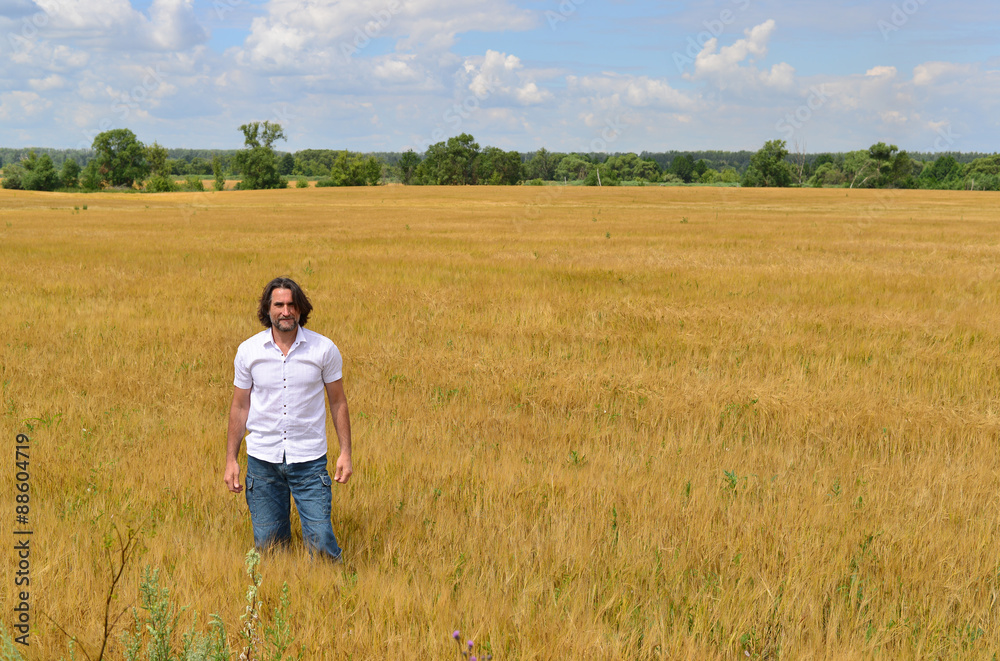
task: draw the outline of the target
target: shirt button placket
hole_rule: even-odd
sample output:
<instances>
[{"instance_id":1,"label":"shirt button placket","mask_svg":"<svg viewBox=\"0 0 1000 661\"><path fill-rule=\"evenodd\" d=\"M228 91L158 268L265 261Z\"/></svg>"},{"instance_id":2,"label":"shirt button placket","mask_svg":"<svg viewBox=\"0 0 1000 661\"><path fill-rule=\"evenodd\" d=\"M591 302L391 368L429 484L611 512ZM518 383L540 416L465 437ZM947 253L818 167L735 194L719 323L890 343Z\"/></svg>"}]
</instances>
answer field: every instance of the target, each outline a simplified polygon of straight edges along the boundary
<instances>
[{"instance_id":1,"label":"shirt button placket","mask_svg":"<svg viewBox=\"0 0 1000 661\"><path fill-rule=\"evenodd\" d=\"M283 387L282 397L283 407L283 426L282 436L283 446L283 454L285 453L284 446L287 445L287 409L288 405L287 400L287 369L288 365L287 356L283 358L282 365Z\"/></svg>"}]
</instances>

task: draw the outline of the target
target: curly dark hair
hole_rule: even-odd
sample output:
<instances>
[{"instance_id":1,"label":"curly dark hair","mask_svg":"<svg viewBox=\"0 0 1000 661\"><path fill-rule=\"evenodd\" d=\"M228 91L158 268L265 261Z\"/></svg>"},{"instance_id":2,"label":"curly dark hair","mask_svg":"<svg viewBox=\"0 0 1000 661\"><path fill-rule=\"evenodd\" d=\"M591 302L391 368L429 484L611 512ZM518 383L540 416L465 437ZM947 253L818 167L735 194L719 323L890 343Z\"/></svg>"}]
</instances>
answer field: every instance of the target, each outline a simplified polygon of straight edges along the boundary
<instances>
[{"instance_id":1,"label":"curly dark hair","mask_svg":"<svg viewBox=\"0 0 1000 661\"><path fill-rule=\"evenodd\" d=\"M306 326L309 315L313 308L307 296L296 282L287 277L277 277L268 283L264 289L259 303L258 318L265 328L270 328L272 324L269 313L272 294L275 289L289 289L292 293L292 299L300 316L298 326Z\"/></svg>"}]
</instances>

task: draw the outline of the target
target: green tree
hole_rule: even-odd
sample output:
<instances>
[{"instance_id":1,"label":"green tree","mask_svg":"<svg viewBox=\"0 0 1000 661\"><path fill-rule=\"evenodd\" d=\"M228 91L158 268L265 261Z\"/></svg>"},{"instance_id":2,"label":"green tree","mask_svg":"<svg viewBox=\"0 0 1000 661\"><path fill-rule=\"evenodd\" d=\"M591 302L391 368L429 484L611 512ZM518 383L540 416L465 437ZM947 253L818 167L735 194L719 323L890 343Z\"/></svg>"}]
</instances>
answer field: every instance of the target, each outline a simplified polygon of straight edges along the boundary
<instances>
[{"instance_id":1,"label":"green tree","mask_svg":"<svg viewBox=\"0 0 1000 661\"><path fill-rule=\"evenodd\" d=\"M213 156L211 167L214 178L214 182L213 184L214 190L219 191L223 190L225 186L225 178L221 158L217 155Z\"/></svg>"},{"instance_id":2,"label":"green tree","mask_svg":"<svg viewBox=\"0 0 1000 661\"><path fill-rule=\"evenodd\" d=\"M192 158L187 167L187 172L184 174L189 174L208 175L212 174L212 166L211 162L203 158L197 156Z\"/></svg>"},{"instance_id":3,"label":"green tree","mask_svg":"<svg viewBox=\"0 0 1000 661\"><path fill-rule=\"evenodd\" d=\"M557 180L577 180L584 179L590 170L591 163L588 157L575 153L573 154L568 154L561 159L556 169L555 176Z\"/></svg>"},{"instance_id":4,"label":"green tree","mask_svg":"<svg viewBox=\"0 0 1000 661\"><path fill-rule=\"evenodd\" d=\"M709 169L708 165L704 159L699 159L694 165L693 170L693 174L692 179L695 180L695 179L700 180L702 175Z\"/></svg>"},{"instance_id":5,"label":"green tree","mask_svg":"<svg viewBox=\"0 0 1000 661\"><path fill-rule=\"evenodd\" d=\"M63 163L59 176L62 186L68 188L74 188L78 186L81 169L80 165L74 159L68 158Z\"/></svg>"},{"instance_id":6,"label":"green tree","mask_svg":"<svg viewBox=\"0 0 1000 661\"><path fill-rule=\"evenodd\" d=\"M813 172L817 171L819 167L827 163L835 163L835 160L832 154L827 153L818 155L813 161L812 164Z\"/></svg>"},{"instance_id":7,"label":"green tree","mask_svg":"<svg viewBox=\"0 0 1000 661\"><path fill-rule=\"evenodd\" d=\"M643 158L636 163L633 172L633 177L637 180L653 182L659 181L662 175L659 165L653 159L647 158Z\"/></svg>"},{"instance_id":8,"label":"green tree","mask_svg":"<svg viewBox=\"0 0 1000 661\"><path fill-rule=\"evenodd\" d=\"M479 154L479 146L471 134L463 134L450 138L445 142L439 142L429 146L422 161L416 171L418 183L436 185L471 185L477 183L476 160Z\"/></svg>"},{"instance_id":9,"label":"green tree","mask_svg":"<svg viewBox=\"0 0 1000 661\"><path fill-rule=\"evenodd\" d=\"M10 163L4 167L2 186L4 189L15 190L23 190L23 180L24 168L18 163Z\"/></svg>"},{"instance_id":10,"label":"green tree","mask_svg":"<svg viewBox=\"0 0 1000 661\"><path fill-rule=\"evenodd\" d=\"M422 160L411 148L402 154L397 165L399 172L401 182L407 185L411 184L415 175L417 168Z\"/></svg>"},{"instance_id":11,"label":"green tree","mask_svg":"<svg viewBox=\"0 0 1000 661\"><path fill-rule=\"evenodd\" d=\"M144 146L130 129L114 129L98 134L94 139L92 147L96 152L96 163L102 181L113 187L131 187L138 181L144 180L149 172L149 166L146 160L146 151Z\"/></svg>"},{"instance_id":12,"label":"green tree","mask_svg":"<svg viewBox=\"0 0 1000 661\"><path fill-rule=\"evenodd\" d=\"M927 188L944 188L948 189L956 187L956 183L960 182L962 175L962 167L953 156L949 155L939 156L932 164L925 166L919 177L920 185Z\"/></svg>"},{"instance_id":13,"label":"green tree","mask_svg":"<svg viewBox=\"0 0 1000 661\"><path fill-rule=\"evenodd\" d=\"M35 160L32 167L25 166L26 172L24 179L24 186L26 190L45 191L52 191L60 185L60 181L59 176L49 155L45 154Z\"/></svg>"},{"instance_id":14,"label":"green tree","mask_svg":"<svg viewBox=\"0 0 1000 661\"><path fill-rule=\"evenodd\" d=\"M293 172L295 164L295 160L293 155L289 153L284 153L280 159L278 169L280 174L286 176L291 175Z\"/></svg>"},{"instance_id":15,"label":"green tree","mask_svg":"<svg viewBox=\"0 0 1000 661\"><path fill-rule=\"evenodd\" d=\"M618 179L627 181L636 179L635 174L635 170L640 158L634 153L625 153L627 154L614 155L607 158L603 165L615 175ZM602 183L604 178L604 172L602 169Z\"/></svg>"},{"instance_id":16,"label":"green tree","mask_svg":"<svg viewBox=\"0 0 1000 661\"><path fill-rule=\"evenodd\" d=\"M556 169L559 163L560 159L558 155L541 148L532 157L525 166L527 178L533 179L552 180L556 177Z\"/></svg>"},{"instance_id":17,"label":"green tree","mask_svg":"<svg viewBox=\"0 0 1000 661\"><path fill-rule=\"evenodd\" d=\"M448 183L455 185L473 185L477 183L476 172L476 161L479 154L479 146L471 134L464 133L448 139L446 146L446 158L443 174Z\"/></svg>"},{"instance_id":18,"label":"green tree","mask_svg":"<svg viewBox=\"0 0 1000 661\"><path fill-rule=\"evenodd\" d=\"M894 158L898 148L896 145L888 145L883 142L878 142L870 147L868 151L869 157L874 165L874 180L872 185L875 187L882 187L887 183Z\"/></svg>"},{"instance_id":19,"label":"green tree","mask_svg":"<svg viewBox=\"0 0 1000 661\"><path fill-rule=\"evenodd\" d=\"M523 180L523 163L520 154L515 151L508 152L493 146L484 149L477 158L477 170L476 179L480 184L499 185L517 185Z\"/></svg>"},{"instance_id":20,"label":"green tree","mask_svg":"<svg viewBox=\"0 0 1000 661\"><path fill-rule=\"evenodd\" d=\"M813 187L821 187L840 186L846 183L846 177L842 170L832 161L825 161L815 169L814 173L806 184Z\"/></svg>"},{"instance_id":21,"label":"green tree","mask_svg":"<svg viewBox=\"0 0 1000 661\"><path fill-rule=\"evenodd\" d=\"M90 160L81 172L80 181L81 188L92 191L100 189L103 181L96 160Z\"/></svg>"},{"instance_id":22,"label":"green tree","mask_svg":"<svg viewBox=\"0 0 1000 661\"><path fill-rule=\"evenodd\" d=\"M785 140L773 140L768 142L751 157L749 166L743 177L743 185L753 187L788 187L792 180L792 173L790 164L785 160L788 155Z\"/></svg>"},{"instance_id":23,"label":"green tree","mask_svg":"<svg viewBox=\"0 0 1000 661\"><path fill-rule=\"evenodd\" d=\"M731 167L725 167L720 172L718 178L718 182L723 183L736 184L740 181L739 175L735 168Z\"/></svg>"},{"instance_id":24,"label":"green tree","mask_svg":"<svg viewBox=\"0 0 1000 661\"><path fill-rule=\"evenodd\" d=\"M997 190L1000 186L1000 153L976 159L965 166L964 177L961 183L961 188L973 190Z\"/></svg>"},{"instance_id":25,"label":"green tree","mask_svg":"<svg viewBox=\"0 0 1000 661\"><path fill-rule=\"evenodd\" d=\"M897 188L917 188L917 181L915 175L919 171L919 166L909 155L906 151L901 151L893 158L888 176L891 185Z\"/></svg>"},{"instance_id":26,"label":"green tree","mask_svg":"<svg viewBox=\"0 0 1000 661\"><path fill-rule=\"evenodd\" d=\"M381 164L376 157L353 153L346 151L340 151L330 169L329 177L317 182L317 187L336 186L355 186L378 185L381 179Z\"/></svg>"},{"instance_id":27,"label":"green tree","mask_svg":"<svg viewBox=\"0 0 1000 661\"><path fill-rule=\"evenodd\" d=\"M280 124L263 121L241 125L239 130L244 134L245 148L237 152L233 160L234 168L244 176L238 187L244 190L271 189L283 187L284 182L279 175L277 157L273 146L276 141L287 139Z\"/></svg>"},{"instance_id":28,"label":"green tree","mask_svg":"<svg viewBox=\"0 0 1000 661\"><path fill-rule=\"evenodd\" d=\"M171 169L168 164L168 154L167 150L156 142L146 148L146 159L149 165L151 175L157 175L166 176L171 174Z\"/></svg>"},{"instance_id":29,"label":"green tree","mask_svg":"<svg viewBox=\"0 0 1000 661\"><path fill-rule=\"evenodd\" d=\"M172 178L172 169L167 150L156 142L146 148L146 158L150 172L150 177L144 188L149 192L171 192L176 191L177 187Z\"/></svg>"},{"instance_id":30,"label":"green tree","mask_svg":"<svg viewBox=\"0 0 1000 661\"><path fill-rule=\"evenodd\" d=\"M599 164L596 163L591 165L588 173L584 181L584 185L589 186L618 186L620 182L619 178L613 169L608 166L607 163Z\"/></svg>"},{"instance_id":31,"label":"green tree","mask_svg":"<svg viewBox=\"0 0 1000 661\"><path fill-rule=\"evenodd\" d=\"M686 183L690 183L693 179L695 175L695 169L696 165L693 159L688 154L683 154L676 157L672 162L669 171Z\"/></svg>"},{"instance_id":32,"label":"green tree","mask_svg":"<svg viewBox=\"0 0 1000 661\"><path fill-rule=\"evenodd\" d=\"M44 154L39 158L33 149L30 154L18 163L9 165L4 169L5 177L3 183L3 188L14 189L20 189L34 191L52 191L61 185L61 180L53 165L51 158L48 154Z\"/></svg>"},{"instance_id":33,"label":"green tree","mask_svg":"<svg viewBox=\"0 0 1000 661\"><path fill-rule=\"evenodd\" d=\"M875 165L871 158L868 150L858 150L849 152L843 155L842 171L845 175L846 180L850 182L850 188L855 188L870 187L875 169Z\"/></svg>"}]
</instances>

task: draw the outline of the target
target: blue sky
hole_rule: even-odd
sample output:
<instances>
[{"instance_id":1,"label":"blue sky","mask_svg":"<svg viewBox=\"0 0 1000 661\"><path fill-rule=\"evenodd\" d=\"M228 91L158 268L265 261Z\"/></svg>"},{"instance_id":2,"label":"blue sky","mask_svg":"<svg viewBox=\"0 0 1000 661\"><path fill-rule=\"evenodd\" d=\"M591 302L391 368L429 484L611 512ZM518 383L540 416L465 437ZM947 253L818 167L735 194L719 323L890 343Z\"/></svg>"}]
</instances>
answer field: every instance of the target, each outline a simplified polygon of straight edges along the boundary
<instances>
[{"instance_id":1,"label":"blue sky","mask_svg":"<svg viewBox=\"0 0 1000 661\"><path fill-rule=\"evenodd\" d=\"M126 126L147 143L194 148L241 148L240 124L260 119L281 122L289 139L279 149L329 148L362 151L422 150L429 144L465 131L481 144L519 150L626 152L709 149L758 149L767 139L784 139L792 151L850 151L882 140L911 151L996 152L1000 146L1000 5L982 0L837 0L797 3L774 0L711 0L699 3L587 0L0 0L0 146L87 147L99 131Z\"/></svg>"}]
</instances>

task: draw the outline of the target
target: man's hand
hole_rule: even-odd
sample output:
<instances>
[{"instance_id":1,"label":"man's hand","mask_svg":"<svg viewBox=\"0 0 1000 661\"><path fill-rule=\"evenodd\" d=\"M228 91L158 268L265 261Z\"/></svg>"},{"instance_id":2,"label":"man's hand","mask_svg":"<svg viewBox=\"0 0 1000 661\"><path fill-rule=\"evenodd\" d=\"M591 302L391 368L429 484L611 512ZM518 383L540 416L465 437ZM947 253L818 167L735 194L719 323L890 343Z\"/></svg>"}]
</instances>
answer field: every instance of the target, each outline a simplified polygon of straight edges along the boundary
<instances>
[{"instance_id":1,"label":"man's hand","mask_svg":"<svg viewBox=\"0 0 1000 661\"><path fill-rule=\"evenodd\" d=\"M351 457L351 432L350 419L347 401L343 386L343 381L341 379L326 384L326 389L330 405L332 417L337 434L340 449L333 480L341 484L346 484L353 473Z\"/></svg>"},{"instance_id":2,"label":"man's hand","mask_svg":"<svg viewBox=\"0 0 1000 661\"><path fill-rule=\"evenodd\" d=\"M250 389L243 389L235 387L230 411L227 434L226 461L226 467L224 475L224 481L228 489L233 493L240 493L243 489L239 479L240 470L238 461L238 457L244 434L245 434L250 405Z\"/></svg>"},{"instance_id":3,"label":"man's hand","mask_svg":"<svg viewBox=\"0 0 1000 661\"><path fill-rule=\"evenodd\" d=\"M244 489L239 480L240 472L240 468L238 462L227 462L224 479L224 481L228 489L233 493L239 493Z\"/></svg>"},{"instance_id":4,"label":"man's hand","mask_svg":"<svg viewBox=\"0 0 1000 661\"><path fill-rule=\"evenodd\" d=\"M337 459L335 473L333 480L342 484L346 484L349 480L353 472L351 457L343 453L341 453Z\"/></svg>"}]
</instances>

